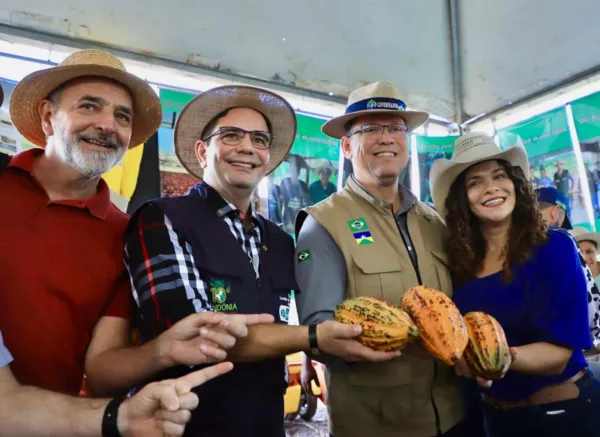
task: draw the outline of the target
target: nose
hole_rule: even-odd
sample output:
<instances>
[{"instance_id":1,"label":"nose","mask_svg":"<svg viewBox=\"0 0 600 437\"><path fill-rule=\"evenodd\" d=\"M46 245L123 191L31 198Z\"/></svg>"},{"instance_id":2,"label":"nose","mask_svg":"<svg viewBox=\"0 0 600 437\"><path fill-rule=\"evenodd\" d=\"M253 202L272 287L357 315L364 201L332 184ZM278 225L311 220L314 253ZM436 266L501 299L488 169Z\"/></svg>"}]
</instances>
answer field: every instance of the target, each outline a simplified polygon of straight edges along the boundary
<instances>
[{"instance_id":1,"label":"nose","mask_svg":"<svg viewBox=\"0 0 600 437\"><path fill-rule=\"evenodd\" d=\"M240 142L236 147L236 151L239 153L248 154L254 154L255 152L254 147L252 143L251 135L249 133L245 133Z\"/></svg>"},{"instance_id":2,"label":"nose","mask_svg":"<svg viewBox=\"0 0 600 437\"><path fill-rule=\"evenodd\" d=\"M391 144L396 143L394 139L391 135L389 131L389 129L386 125L384 128L380 138L379 141L380 144Z\"/></svg>"},{"instance_id":3,"label":"nose","mask_svg":"<svg viewBox=\"0 0 600 437\"><path fill-rule=\"evenodd\" d=\"M103 110L98 116L95 125L97 129L102 131L107 134L115 134L117 127L117 121L115 116L113 112L109 110Z\"/></svg>"}]
</instances>

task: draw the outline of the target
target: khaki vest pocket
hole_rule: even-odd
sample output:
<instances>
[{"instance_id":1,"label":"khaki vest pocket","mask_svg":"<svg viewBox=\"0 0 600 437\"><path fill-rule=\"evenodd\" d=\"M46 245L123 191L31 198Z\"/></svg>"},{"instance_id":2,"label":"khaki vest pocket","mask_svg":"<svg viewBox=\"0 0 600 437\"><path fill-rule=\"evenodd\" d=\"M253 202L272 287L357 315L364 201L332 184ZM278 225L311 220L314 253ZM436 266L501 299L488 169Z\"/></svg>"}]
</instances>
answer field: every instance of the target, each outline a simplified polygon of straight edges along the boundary
<instances>
[{"instance_id":1,"label":"khaki vest pocket","mask_svg":"<svg viewBox=\"0 0 600 437\"><path fill-rule=\"evenodd\" d=\"M392 254L387 255L379 253L373 253L364 252L357 254L353 254L353 259L356 267L353 272L356 286L355 291L357 296L371 296L386 300L395 305L399 305L402 292L402 269L400 261L396 255Z\"/></svg>"},{"instance_id":2,"label":"khaki vest pocket","mask_svg":"<svg viewBox=\"0 0 600 437\"><path fill-rule=\"evenodd\" d=\"M439 285L439 290L452 297L452 284L451 275L449 269L449 260L448 256L445 252L437 251L432 251L433 258L437 274Z\"/></svg>"}]
</instances>

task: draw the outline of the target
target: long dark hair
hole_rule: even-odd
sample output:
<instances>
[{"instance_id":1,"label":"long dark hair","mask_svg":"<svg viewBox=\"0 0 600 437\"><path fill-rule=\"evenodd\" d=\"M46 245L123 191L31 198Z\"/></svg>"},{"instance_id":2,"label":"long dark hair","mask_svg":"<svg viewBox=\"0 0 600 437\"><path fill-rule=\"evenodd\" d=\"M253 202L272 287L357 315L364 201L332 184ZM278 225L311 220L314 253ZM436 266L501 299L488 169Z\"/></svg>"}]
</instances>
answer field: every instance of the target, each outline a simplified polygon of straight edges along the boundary
<instances>
[{"instance_id":1,"label":"long dark hair","mask_svg":"<svg viewBox=\"0 0 600 437\"><path fill-rule=\"evenodd\" d=\"M481 270L487 249L478 219L470 210L465 183L466 171L463 171L451 186L445 205L447 212L446 221L451 237L447 242L447 250L450 262L450 268L455 281L459 284L464 283L474 278L477 272ZM533 248L547 241L547 229L537 206L537 201L530 184L521 168L510 164L504 160L496 160L503 167L514 185L516 198L515 207L512 214L512 223L509 236L504 249L505 259L503 266L503 277L509 283L512 279L511 265L524 263L530 256Z\"/></svg>"}]
</instances>

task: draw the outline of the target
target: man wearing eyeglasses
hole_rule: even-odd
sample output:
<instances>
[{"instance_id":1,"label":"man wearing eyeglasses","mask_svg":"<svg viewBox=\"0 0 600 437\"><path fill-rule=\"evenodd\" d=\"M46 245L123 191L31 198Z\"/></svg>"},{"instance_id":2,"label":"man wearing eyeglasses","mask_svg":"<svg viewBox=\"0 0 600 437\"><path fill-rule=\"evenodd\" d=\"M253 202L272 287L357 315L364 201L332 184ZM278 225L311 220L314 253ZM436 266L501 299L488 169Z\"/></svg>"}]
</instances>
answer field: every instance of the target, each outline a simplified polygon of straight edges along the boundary
<instances>
[{"instance_id":1,"label":"man wearing eyeglasses","mask_svg":"<svg viewBox=\"0 0 600 437\"><path fill-rule=\"evenodd\" d=\"M350 94L345 114L328 121L321 130L329 136L340 139L343 155L352 161L354 173L348 178L344 188L318 204L304 209L297 215L296 226L297 244L295 274L302 293L296 298L300 324L321 323L332 318L335 307L345 299L360 296L372 296L399 306L404 292L413 286L426 285L451 295L452 287L443 243L447 233L444 223L434 210L417 199L411 191L400 183L400 174L407 164L409 153L408 133L428 120L428 113L407 111L394 85L388 82L377 82L358 89ZM326 364L328 375L328 400L330 431L334 437L355 437L367 435L409 437L460 436L469 435L465 424L457 425L463 415L457 378L451 368L412 343L397 359L379 363L354 362L320 355L310 357ZM311 253L310 260L301 259L302 253Z\"/></svg>"},{"instance_id":2,"label":"man wearing eyeglasses","mask_svg":"<svg viewBox=\"0 0 600 437\"><path fill-rule=\"evenodd\" d=\"M200 403L187 426L185 435L271 437L284 437L283 419L284 415L283 396L287 387L285 355L318 346L322 351L349 359L384 360L396 357L397 353L378 352L364 346L354 339L361 331L359 327L328 321L310 326L288 326L291 290L299 291L294 276L294 241L285 231L256 213L251 204L251 196L261 180L285 160L296 136L296 118L292 107L278 95L263 89L241 86L226 86L212 89L196 97L181 112L174 131L176 153L183 166L202 181L182 197L156 199L141 207L132 217L126 241L126 259L140 322L139 328L143 341L148 341L168 329L170 325L196 312L209 311L246 314L265 313L272 315L276 323L250 326L246 337L229 349L227 359L234 362L234 369L215 383L209 382L196 390ZM189 367L178 366L156 378L177 377L192 371Z\"/></svg>"}]
</instances>

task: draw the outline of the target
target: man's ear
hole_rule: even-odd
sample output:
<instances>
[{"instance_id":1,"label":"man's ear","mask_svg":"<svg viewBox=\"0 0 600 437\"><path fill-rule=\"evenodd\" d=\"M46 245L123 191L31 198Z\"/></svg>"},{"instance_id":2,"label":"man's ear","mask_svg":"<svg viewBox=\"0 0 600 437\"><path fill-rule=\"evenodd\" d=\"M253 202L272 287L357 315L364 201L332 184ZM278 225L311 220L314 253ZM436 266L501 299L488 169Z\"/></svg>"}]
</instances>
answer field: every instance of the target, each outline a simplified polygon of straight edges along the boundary
<instances>
[{"instance_id":1,"label":"man's ear","mask_svg":"<svg viewBox=\"0 0 600 437\"><path fill-rule=\"evenodd\" d=\"M52 125L51 120L56 110L55 105L50 100L44 99L38 105L37 110L39 115L41 119L41 123L42 129L47 138L54 134Z\"/></svg>"},{"instance_id":2,"label":"man's ear","mask_svg":"<svg viewBox=\"0 0 600 437\"><path fill-rule=\"evenodd\" d=\"M207 157L208 141L198 140L195 144L195 150L196 156L202 168L205 169L207 166L207 161L208 163Z\"/></svg>"},{"instance_id":3,"label":"man's ear","mask_svg":"<svg viewBox=\"0 0 600 437\"><path fill-rule=\"evenodd\" d=\"M351 142L349 137L345 136L341 138L341 146L342 152L345 157L350 160L352 159L352 147Z\"/></svg>"}]
</instances>

